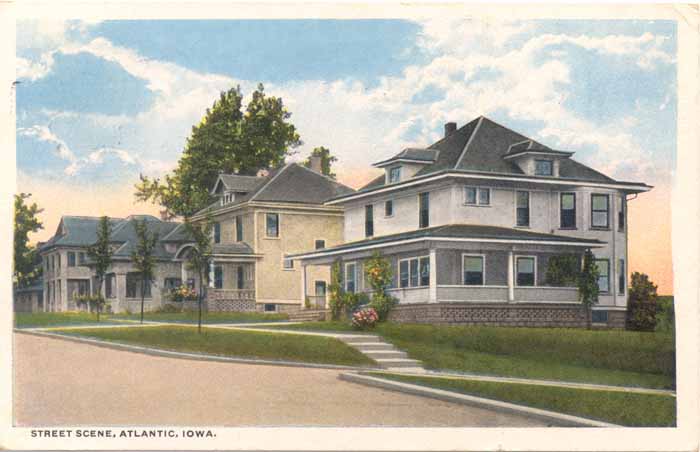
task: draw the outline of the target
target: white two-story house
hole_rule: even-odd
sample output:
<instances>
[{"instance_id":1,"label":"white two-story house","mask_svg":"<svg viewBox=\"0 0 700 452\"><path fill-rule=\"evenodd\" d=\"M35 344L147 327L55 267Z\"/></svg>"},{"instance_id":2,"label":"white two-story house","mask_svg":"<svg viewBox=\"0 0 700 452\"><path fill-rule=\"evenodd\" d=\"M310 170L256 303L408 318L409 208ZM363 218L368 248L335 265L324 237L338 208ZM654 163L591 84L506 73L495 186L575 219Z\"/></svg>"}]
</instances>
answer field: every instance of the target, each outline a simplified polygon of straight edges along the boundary
<instances>
[{"instance_id":1,"label":"white two-story house","mask_svg":"<svg viewBox=\"0 0 700 452\"><path fill-rule=\"evenodd\" d=\"M594 253L600 273L599 283L600 295L593 312L593 323L619 327L624 325L627 303L628 248L627 231L627 203L652 187L642 183L615 180L572 159L572 153L552 149L482 116L457 129L455 122L446 124L444 138L426 148L407 148L391 158L374 164L385 173L356 192L330 199L325 204L344 208L344 244L294 256L303 267L341 263L343 284L346 291L369 291L364 281L363 261L377 251L390 260L395 274L390 293L401 301L390 316L396 321L536 326L583 326L587 315L581 307L576 287L551 287L547 281L548 260L554 255L573 254L579 259L588 248Z\"/></svg>"}]
</instances>

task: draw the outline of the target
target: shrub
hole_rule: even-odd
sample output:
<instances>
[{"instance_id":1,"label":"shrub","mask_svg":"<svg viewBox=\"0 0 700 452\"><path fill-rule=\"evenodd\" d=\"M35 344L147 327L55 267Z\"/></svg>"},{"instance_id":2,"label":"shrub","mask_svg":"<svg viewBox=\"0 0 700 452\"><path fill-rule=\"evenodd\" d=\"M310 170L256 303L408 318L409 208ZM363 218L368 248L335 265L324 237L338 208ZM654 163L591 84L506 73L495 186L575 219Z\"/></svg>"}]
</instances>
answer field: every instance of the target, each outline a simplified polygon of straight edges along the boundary
<instances>
[{"instance_id":1,"label":"shrub","mask_svg":"<svg viewBox=\"0 0 700 452\"><path fill-rule=\"evenodd\" d=\"M185 285L180 286L172 289L168 292L167 298L171 301L176 302L189 301L193 301L197 300L197 294L195 290Z\"/></svg>"},{"instance_id":2,"label":"shrub","mask_svg":"<svg viewBox=\"0 0 700 452\"><path fill-rule=\"evenodd\" d=\"M586 250L583 259L583 267L579 274L577 287L581 304L587 309L587 328L591 328L591 312L592 305L598 303L599 288L598 284L599 272L598 268L595 263L595 259L593 254L590 250Z\"/></svg>"},{"instance_id":3,"label":"shrub","mask_svg":"<svg viewBox=\"0 0 700 452\"><path fill-rule=\"evenodd\" d=\"M178 313L182 312L182 307L181 305L165 304L153 310L154 313Z\"/></svg>"},{"instance_id":4,"label":"shrub","mask_svg":"<svg viewBox=\"0 0 700 452\"><path fill-rule=\"evenodd\" d=\"M331 313L331 319L336 321L341 318L343 311L343 292L342 285L340 281L340 262L336 260L331 267L331 279L328 288L329 305Z\"/></svg>"},{"instance_id":5,"label":"shrub","mask_svg":"<svg viewBox=\"0 0 700 452\"><path fill-rule=\"evenodd\" d=\"M558 287L576 286L581 269L580 260L578 256L573 254L551 256L548 260L545 275L545 281L547 285Z\"/></svg>"},{"instance_id":6,"label":"shrub","mask_svg":"<svg viewBox=\"0 0 700 452\"><path fill-rule=\"evenodd\" d=\"M631 285L629 289L628 329L640 331L653 331L656 326L656 319L657 286L649 279L648 275L637 272L632 273Z\"/></svg>"},{"instance_id":7,"label":"shrub","mask_svg":"<svg viewBox=\"0 0 700 452\"><path fill-rule=\"evenodd\" d=\"M356 294L356 303L353 309L353 310L359 307L361 307L370 304L370 298L368 294L364 292L361 292Z\"/></svg>"},{"instance_id":8,"label":"shrub","mask_svg":"<svg viewBox=\"0 0 700 452\"><path fill-rule=\"evenodd\" d=\"M375 327L376 323L377 323L379 318L377 312L372 308L364 308L359 310L352 315L352 324L354 328L361 329L369 329Z\"/></svg>"},{"instance_id":9,"label":"shrub","mask_svg":"<svg viewBox=\"0 0 700 452\"><path fill-rule=\"evenodd\" d=\"M379 321L382 322L387 321L389 313L394 306L398 303L398 299L390 295L386 294L378 295L380 294L375 293L373 297L372 301L369 306L377 312Z\"/></svg>"},{"instance_id":10,"label":"shrub","mask_svg":"<svg viewBox=\"0 0 700 452\"><path fill-rule=\"evenodd\" d=\"M675 321L674 298L673 296L660 296L657 298L656 319L656 327L654 331L664 333L673 333L675 330Z\"/></svg>"}]
</instances>

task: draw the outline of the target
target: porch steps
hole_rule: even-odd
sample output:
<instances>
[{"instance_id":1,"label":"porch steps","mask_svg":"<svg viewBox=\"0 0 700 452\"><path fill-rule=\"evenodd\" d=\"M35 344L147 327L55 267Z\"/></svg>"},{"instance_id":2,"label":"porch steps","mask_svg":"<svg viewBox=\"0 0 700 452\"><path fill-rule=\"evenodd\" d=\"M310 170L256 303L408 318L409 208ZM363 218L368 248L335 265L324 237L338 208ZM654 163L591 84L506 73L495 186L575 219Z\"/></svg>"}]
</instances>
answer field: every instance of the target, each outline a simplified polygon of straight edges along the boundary
<instances>
[{"instance_id":1,"label":"porch steps","mask_svg":"<svg viewBox=\"0 0 700 452\"><path fill-rule=\"evenodd\" d=\"M327 310L298 310L300 311L293 312L289 314L289 320L293 322L302 322L321 321L325 320L326 316Z\"/></svg>"},{"instance_id":2,"label":"porch steps","mask_svg":"<svg viewBox=\"0 0 700 452\"><path fill-rule=\"evenodd\" d=\"M380 367L387 370L404 372L421 373L426 373L421 362L417 360L408 358L407 353L398 349L392 344L385 341L380 337L375 335L357 335L340 335L337 338L364 354L378 363Z\"/></svg>"}]
</instances>

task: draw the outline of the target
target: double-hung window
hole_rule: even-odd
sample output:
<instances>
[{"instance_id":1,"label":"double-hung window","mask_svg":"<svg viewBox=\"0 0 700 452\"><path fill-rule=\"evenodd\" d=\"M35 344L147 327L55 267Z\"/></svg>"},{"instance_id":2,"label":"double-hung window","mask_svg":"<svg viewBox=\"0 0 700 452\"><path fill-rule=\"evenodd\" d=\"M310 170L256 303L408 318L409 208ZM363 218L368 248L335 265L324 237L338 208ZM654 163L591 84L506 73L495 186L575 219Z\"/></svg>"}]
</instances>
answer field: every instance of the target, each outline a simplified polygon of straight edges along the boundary
<instances>
[{"instance_id":1,"label":"double-hung window","mask_svg":"<svg viewBox=\"0 0 700 452\"><path fill-rule=\"evenodd\" d=\"M401 168L399 165L398 167L394 167L389 170L389 183L396 183L400 181L401 177Z\"/></svg>"},{"instance_id":2,"label":"double-hung window","mask_svg":"<svg viewBox=\"0 0 700 452\"><path fill-rule=\"evenodd\" d=\"M529 227L530 223L530 195L528 191L516 191L516 226L523 227Z\"/></svg>"},{"instance_id":3,"label":"double-hung window","mask_svg":"<svg viewBox=\"0 0 700 452\"><path fill-rule=\"evenodd\" d=\"M217 266L214 266L214 288L217 289L222 289L223 287L223 267L219 265L215 265Z\"/></svg>"},{"instance_id":4,"label":"double-hung window","mask_svg":"<svg viewBox=\"0 0 700 452\"><path fill-rule=\"evenodd\" d=\"M216 222L215 222L213 226L213 237L214 243L218 244L219 243L221 242L221 227L220 223Z\"/></svg>"},{"instance_id":5,"label":"double-hung window","mask_svg":"<svg viewBox=\"0 0 700 452\"><path fill-rule=\"evenodd\" d=\"M238 242L242 242L243 240L243 223L242 218L240 215L235 217L236 240Z\"/></svg>"},{"instance_id":6,"label":"double-hung window","mask_svg":"<svg viewBox=\"0 0 700 452\"><path fill-rule=\"evenodd\" d=\"M373 210L373 205L365 205L365 237L372 237L374 234Z\"/></svg>"},{"instance_id":7,"label":"double-hung window","mask_svg":"<svg viewBox=\"0 0 700 452\"><path fill-rule=\"evenodd\" d=\"M618 229L621 233L625 230L626 210L626 197L623 195L619 197L618 216Z\"/></svg>"},{"instance_id":8,"label":"double-hung window","mask_svg":"<svg viewBox=\"0 0 700 452\"><path fill-rule=\"evenodd\" d=\"M609 217L610 197L606 194L591 194L591 226L594 228L609 228Z\"/></svg>"},{"instance_id":9,"label":"double-hung window","mask_svg":"<svg viewBox=\"0 0 700 452\"><path fill-rule=\"evenodd\" d=\"M357 267L355 262L345 264L345 291L350 293L354 293L357 289L357 274L356 269Z\"/></svg>"},{"instance_id":10,"label":"double-hung window","mask_svg":"<svg viewBox=\"0 0 700 452\"><path fill-rule=\"evenodd\" d=\"M575 193L560 193L560 227L563 229L576 229L576 197Z\"/></svg>"},{"instance_id":11,"label":"double-hung window","mask_svg":"<svg viewBox=\"0 0 700 452\"><path fill-rule=\"evenodd\" d=\"M618 259L618 270L617 268L618 275L618 292L621 296L625 294L626 286L626 276L625 259Z\"/></svg>"},{"instance_id":12,"label":"double-hung window","mask_svg":"<svg viewBox=\"0 0 700 452\"><path fill-rule=\"evenodd\" d=\"M393 215L393 208L394 208L393 204L393 200L387 200L384 205L385 217L392 217Z\"/></svg>"},{"instance_id":13,"label":"double-hung window","mask_svg":"<svg viewBox=\"0 0 700 452\"><path fill-rule=\"evenodd\" d=\"M535 160L535 175L540 176L553 176L553 161L551 160L537 159L539 160Z\"/></svg>"},{"instance_id":14,"label":"double-hung window","mask_svg":"<svg viewBox=\"0 0 700 452\"><path fill-rule=\"evenodd\" d=\"M68 267L75 267L76 265L76 253L70 251L67 253Z\"/></svg>"},{"instance_id":15,"label":"double-hung window","mask_svg":"<svg viewBox=\"0 0 700 452\"><path fill-rule=\"evenodd\" d=\"M536 278L536 257L527 256L525 257L516 257L516 282L517 286L535 286Z\"/></svg>"},{"instance_id":16,"label":"double-hung window","mask_svg":"<svg viewBox=\"0 0 700 452\"><path fill-rule=\"evenodd\" d=\"M610 261L607 259L595 259L595 263L598 269L599 273L598 280L598 284L599 292L604 293L610 293Z\"/></svg>"},{"instance_id":17,"label":"double-hung window","mask_svg":"<svg viewBox=\"0 0 700 452\"><path fill-rule=\"evenodd\" d=\"M425 256L426 257L420 257L405 259L399 261L399 287L402 288L419 287L430 286L430 264L429 257Z\"/></svg>"},{"instance_id":18,"label":"double-hung window","mask_svg":"<svg viewBox=\"0 0 700 452\"><path fill-rule=\"evenodd\" d=\"M275 238L279 237L279 214L275 213L266 213L266 236L269 238Z\"/></svg>"},{"instance_id":19,"label":"double-hung window","mask_svg":"<svg viewBox=\"0 0 700 452\"><path fill-rule=\"evenodd\" d=\"M84 252L80 252L79 255L79 265L84 266L86 262L86 253Z\"/></svg>"},{"instance_id":20,"label":"double-hung window","mask_svg":"<svg viewBox=\"0 0 700 452\"><path fill-rule=\"evenodd\" d=\"M484 256L467 255L463 255L463 285L484 285Z\"/></svg>"},{"instance_id":21,"label":"double-hung window","mask_svg":"<svg viewBox=\"0 0 700 452\"><path fill-rule=\"evenodd\" d=\"M466 186L464 189L464 203L467 205L490 205L490 189L488 188Z\"/></svg>"},{"instance_id":22,"label":"double-hung window","mask_svg":"<svg viewBox=\"0 0 700 452\"><path fill-rule=\"evenodd\" d=\"M419 193L419 228L425 228L429 227L430 222L429 215L430 208L429 203L429 192Z\"/></svg>"}]
</instances>

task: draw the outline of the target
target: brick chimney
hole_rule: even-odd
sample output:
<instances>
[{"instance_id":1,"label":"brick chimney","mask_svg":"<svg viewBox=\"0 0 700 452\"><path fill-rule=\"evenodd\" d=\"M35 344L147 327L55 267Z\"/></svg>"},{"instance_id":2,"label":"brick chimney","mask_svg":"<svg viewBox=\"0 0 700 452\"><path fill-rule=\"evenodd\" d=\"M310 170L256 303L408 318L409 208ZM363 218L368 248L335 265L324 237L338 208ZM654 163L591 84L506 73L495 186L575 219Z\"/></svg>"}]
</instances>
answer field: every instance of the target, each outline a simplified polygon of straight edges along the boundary
<instances>
[{"instance_id":1,"label":"brick chimney","mask_svg":"<svg viewBox=\"0 0 700 452\"><path fill-rule=\"evenodd\" d=\"M167 209L165 210L159 210L160 218L163 221L168 221L172 218L171 217Z\"/></svg>"},{"instance_id":2,"label":"brick chimney","mask_svg":"<svg viewBox=\"0 0 700 452\"><path fill-rule=\"evenodd\" d=\"M444 136L446 137L455 132L457 128L457 124L454 122L446 122L444 126Z\"/></svg>"},{"instance_id":3,"label":"brick chimney","mask_svg":"<svg viewBox=\"0 0 700 452\"><path fill-rule=\"evenodd\" d=\"M322 160L320 156L310 156L310 169L315 172L322 174Z\"/></svg>"}]
</instances>

